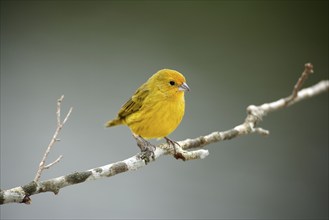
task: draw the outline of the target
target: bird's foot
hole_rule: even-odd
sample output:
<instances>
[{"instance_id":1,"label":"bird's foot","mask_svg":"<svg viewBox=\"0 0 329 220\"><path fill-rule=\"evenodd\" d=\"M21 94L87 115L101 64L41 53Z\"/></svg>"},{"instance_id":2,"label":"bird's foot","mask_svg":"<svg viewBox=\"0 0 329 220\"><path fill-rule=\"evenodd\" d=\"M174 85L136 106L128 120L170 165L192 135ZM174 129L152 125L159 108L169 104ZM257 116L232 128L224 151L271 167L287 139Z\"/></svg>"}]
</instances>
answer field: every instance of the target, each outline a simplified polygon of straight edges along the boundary
<instances>
[{"instance_id":1,"label":"bird's foot","mask_svg":"<svg viewBox=\"0 0 329 220\"><path fill-rule=\"evenodd\" d=\"M143 160L144 160L145 164L148 164L151 160L155 160L155 156L154 152L153 148L154 149L152 145L151 147L147 147L142 150L139 154L139 158Z\"/></svg>"},{"instance_id":2,"label":"bird's foot","mask_svg":"<svg viewBox=\"0 0 329 220\"><path fill-rule=\"evenodd\" d=\"M165 141L166 139L167 144L173 146L174 151L174 155L173 156L177 159L182 159L184 161L187 159L184 157L182 153L176 151L176 146L174 145L179 145L177 146L181 147L179 143L168 138L169 137L164 137Z\"/></svg>"},{"instance_id":3,"label":"bird's foot","mask_svg":"<svg viewBox=\"0 0 329 220\"><path fill-rule=\"evenodd\" d=\"M142 137L137 135L133 135L136 140L137 144L141 151L139 155L139 158L145 161L146 164L150 162L151 160L155 160L155 156L154 152L156 148L156 146L155 146L148 141L143 138Z\"/></svg>"}]
</instances>

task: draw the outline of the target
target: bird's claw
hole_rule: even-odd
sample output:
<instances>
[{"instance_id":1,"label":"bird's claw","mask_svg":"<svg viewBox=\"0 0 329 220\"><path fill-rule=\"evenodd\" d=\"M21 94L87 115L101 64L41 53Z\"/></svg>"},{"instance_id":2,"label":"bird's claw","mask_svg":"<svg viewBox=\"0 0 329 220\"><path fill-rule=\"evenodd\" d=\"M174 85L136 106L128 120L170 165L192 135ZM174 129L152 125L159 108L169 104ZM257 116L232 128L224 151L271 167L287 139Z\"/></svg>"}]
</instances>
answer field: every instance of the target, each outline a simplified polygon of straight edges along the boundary
<instances>
[{"instance_id":1,"label":"bird's claw","mask_svg":"<svg viewBox=\"0 0 329 220\"><path fill-rule=\"evenodd\" d=\"M155 160L154 146L152 145L153 146L148 146L144 147L144 148L139 154L139 158L143 160L146 163L144 164L148 164L151 160Z\"/></svg>"},{"instance_id":2,"label":"bird's claw","mask_svg":"<svg viewBox=\"0 0 329 220\"><path fill-rule=\"evenodd\" d=\"M155 156L154 151L156 150L156 146L152 145L151 143L140 136L134 135L134 136L136 140L137 144L141 151L139 155L139 158L145 161L146 164L150 162L151 160L155 160Z\"/></svg>"},{"instance_id":3,"label":"bird's claw","mask_svg":"<svg viewBox=\"0 0 329 220\"><path fill-rule=\"evenodd\" d=\"M182 153L178 152L177 152L175 144L176 145L180 147L181 147L179 143L168 138L169 137L164 137L168 145L174 146L173 147L174 151L173 155L175 158L175 159L179 160L177 159L182 159L184 162L186 159L183 155Z\"/></svg>"},{"instance_id":4,"label":"bird's claw","mask_svg":"<svg viewBox=\"0 0 329 220\"><path fill-rule=\"evenodd\" d=\"M176 160L181 159L184 161L187 159L183 156L183 154L179 152L177 154L177 151L174 155L175 159L178 159Z\"/></svg>"}]
</instances>

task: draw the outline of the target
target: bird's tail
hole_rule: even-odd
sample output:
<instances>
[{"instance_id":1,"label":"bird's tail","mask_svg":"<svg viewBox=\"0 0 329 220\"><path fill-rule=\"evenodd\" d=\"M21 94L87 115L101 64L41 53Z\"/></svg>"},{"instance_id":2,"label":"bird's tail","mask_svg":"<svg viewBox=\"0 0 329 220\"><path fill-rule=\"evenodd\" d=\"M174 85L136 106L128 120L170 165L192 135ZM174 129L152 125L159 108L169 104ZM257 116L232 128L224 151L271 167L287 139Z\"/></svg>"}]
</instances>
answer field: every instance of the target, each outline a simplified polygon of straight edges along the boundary
<instances>
[{"instance_id":1,"label":"bird's tail","mask_svg":"<svg viewBox=\"0 0 329 220\"><path fill-rule=\"evenodd\" d=\"M108 127L110 127L122 124L122 119L118 118L115 119L107 122L106 122L105 126Z\"/></svg>"}]
</instances>

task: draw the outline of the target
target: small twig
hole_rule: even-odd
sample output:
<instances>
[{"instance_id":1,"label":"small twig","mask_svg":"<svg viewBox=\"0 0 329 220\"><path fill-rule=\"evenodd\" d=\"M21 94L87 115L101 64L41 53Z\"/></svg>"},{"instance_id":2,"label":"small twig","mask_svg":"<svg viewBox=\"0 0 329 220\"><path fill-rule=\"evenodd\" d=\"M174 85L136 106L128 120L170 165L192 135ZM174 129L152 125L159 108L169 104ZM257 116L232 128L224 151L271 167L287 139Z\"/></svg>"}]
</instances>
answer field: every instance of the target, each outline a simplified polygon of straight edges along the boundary
<instances>
[{"instance_id":1,"label":"small twig","mask_svg":"<svg viewBox=\"0 0 329 220\"><path fill-rule=\"evenodd\" d=\"M56 113L57 117L57 127L60 127L61 123L61 119L60 121L61 115L61 102L63 101L64 97L64 95L62 95L57 101L57 109Z\"/></svg>"},{"instance_id":2,"label":"small twig","mask_svg":"<svg viewBox=\"0 0 329 220\"><path fill-rule=\"evenodd\" d=\"M309 75L314 73L313 69L313 65L310 63L306 63L305 66L305 68L303 72L298 80L295 85L292 94L288 97L287 97L285 101L285 105L287 105L291 103L297 96L304 82L307 78Z\"/></svg>"},{"instance_id":3,"label":"small twig","mask_svg":"<svg viewBox=\"0 0 329 220\"><path fill-rule=\"evenodd\" d=\"M62 123L62 126L65 124L69 117L73 109L72 106L69 110L69 111L64 119ZM57 140L59 140L58 138Z\"/></svg>"},{"instance_id":4,"label":"small twig","mask_svg":"<svg viewBox=\"0 0 329 220\"><path fill-rule=\"evenodd\" d=\"M56 160L49 164L45 166L44 165L44 169L48 169L52 166L57 163L62 159L63 155L60 155Z\"/></svg>"},{"instance_id":5,"label":"small twig","mask_svg":"<svg viewBox=\"0 0 329 220\"><path fill-rule=\"evenodd\" d=\"M64 125L71 113L73 109L72 106L69 110L69 111L62 123L61 120L61 102L63 101L64 97L64 95L62 95L57 101L57 109L56 113L57 117L57 127L53 136L50 142L42 159L39 165L36 175L34 179L35 182L38 182L41 176L42 171L49 168L60 161L62 157L62 155L53 162L47 165L45 165L45 162L50 151L56 142L60 140L56 137L58 136L60 131Z\"/></svg>"}]
</instances>

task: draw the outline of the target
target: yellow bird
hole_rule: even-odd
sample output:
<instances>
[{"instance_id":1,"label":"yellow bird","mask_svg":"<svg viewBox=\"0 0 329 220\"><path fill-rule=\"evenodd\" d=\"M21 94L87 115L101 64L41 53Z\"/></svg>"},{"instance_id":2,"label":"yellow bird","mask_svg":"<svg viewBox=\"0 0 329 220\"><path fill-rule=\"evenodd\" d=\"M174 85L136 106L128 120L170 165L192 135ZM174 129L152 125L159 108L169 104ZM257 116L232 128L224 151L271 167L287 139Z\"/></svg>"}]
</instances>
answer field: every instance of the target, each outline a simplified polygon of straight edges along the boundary
<instances>
[{"instance_id":1,"label":"yellow bird","mask_svg":"<svg viewBox=\"0 0 329 220\"><path fill-rule=\"evenodd\" d=\"M166 69L162 69L149 78L145 83L138 88L134 94L120 109L116 118L106 123L106 127L110 127L122 124L129 127L142 151L146 149L140 145L141 140L146 145L154 147L154 146L144 139L165 138L168 144L172 144L176 155L175 145L177 142L170 140L167 136L177 128L183 118L185 110L185 105L184 92L190 90L183 75L176 70ZM150 150L148 147L146 150Z\"/></svg>"}]
</instances>

